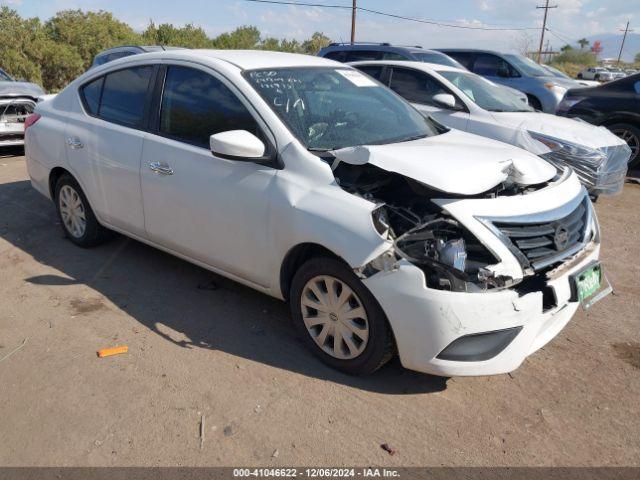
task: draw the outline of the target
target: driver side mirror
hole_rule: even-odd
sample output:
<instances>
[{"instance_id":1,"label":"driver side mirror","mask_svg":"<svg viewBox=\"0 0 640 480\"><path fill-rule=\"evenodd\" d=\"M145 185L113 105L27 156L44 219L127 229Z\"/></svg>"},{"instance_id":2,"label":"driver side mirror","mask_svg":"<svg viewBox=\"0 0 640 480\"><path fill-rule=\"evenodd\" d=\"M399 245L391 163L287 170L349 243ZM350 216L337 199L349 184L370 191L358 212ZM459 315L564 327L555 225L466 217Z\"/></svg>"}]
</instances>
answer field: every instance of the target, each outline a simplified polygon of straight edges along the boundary
<instances>
[{"instance_id":1,"label":"driver side mirror","mask_svg":"<svg viewBox=\"0 0 640 480\"><path fill-rule=\"evenodd\" d=\"M227 159L241 161L255 161L264 160L265 148L265 144L257 137L251 133L245 130L232 130L215 134L210 136L210 151L215 155Z\"/></svg>"},{"instance_id":2,"label":"driver side mirror","mask_svg":"<svg viewBox=\"0 0 640 480\"><path fill-rule=\"evenodd\" d=\"M455 97L451 94L444 93L440 93L433 96L432 99L437 105L450 109L456 109L456 101Z\"/></svg>"}]
</instances>

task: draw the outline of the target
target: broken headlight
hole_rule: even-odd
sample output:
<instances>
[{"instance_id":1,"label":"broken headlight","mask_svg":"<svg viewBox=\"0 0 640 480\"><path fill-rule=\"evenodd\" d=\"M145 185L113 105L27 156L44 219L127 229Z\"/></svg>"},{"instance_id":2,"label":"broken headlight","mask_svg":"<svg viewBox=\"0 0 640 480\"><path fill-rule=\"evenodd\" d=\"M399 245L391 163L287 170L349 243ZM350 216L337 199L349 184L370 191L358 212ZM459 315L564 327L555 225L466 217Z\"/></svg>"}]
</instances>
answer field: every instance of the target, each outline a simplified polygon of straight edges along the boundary
<instances>
[{"instance_id":1,"label":"broken headlight","mask_svg":"<svg viewBox=\"0 0 640 480\"><path fill-rule=\"evenodd\" d=\"M626 176L628 159L631 151L625 145L596 148L575 144L538 133L529 131L530 137L544 145L551 151L539 156L557 166L569 165L574 170L583 184L585 184L590 193L595 195L604 194L612 195L621 191Z\"/></svg>"},{"instance_id":2,"label":"broken headlight","mask_svg":"<svg viewBox=\"0 0 640 480\"><path fill-rule=\"evenodd\" d=\"M487 267L497 262L495 258L474 236L453 219L445 218L436 218L404 233L395 240L396 252L401 256L424 271L428 287L444 290L472 292L477 291L483 291L490 287L501 286L505 284L503 280L495 278Z\"/></svg>"}]
</instances>

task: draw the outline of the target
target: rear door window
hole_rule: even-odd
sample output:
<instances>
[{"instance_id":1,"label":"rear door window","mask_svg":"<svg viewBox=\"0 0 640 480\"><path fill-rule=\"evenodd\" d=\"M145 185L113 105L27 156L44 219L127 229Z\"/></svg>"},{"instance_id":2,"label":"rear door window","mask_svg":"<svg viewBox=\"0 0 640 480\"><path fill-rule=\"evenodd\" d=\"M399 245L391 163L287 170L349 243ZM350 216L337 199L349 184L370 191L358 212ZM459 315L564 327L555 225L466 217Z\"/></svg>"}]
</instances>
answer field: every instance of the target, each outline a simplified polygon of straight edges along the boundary
<instances>
[{"instance_id":1,"label":"rear door window","mask_svg":"<svg viewBox=\"0 0 640 480\"><path fill-rule=\"evenodd\" d=\"M469 52L445 51L443 53L452 58L461 64L470 71L475 57L474 53Z\"/></svg>"},{"instance_id":2,"label":"rear door window","mask_svg":"<svg viewBox=\"0 0 640 480\"><path fill-rule=\"evenodd\" d=\"M379 81L382 81L382 76L384 67L382 66L374 66L369 65L365 66L356 66L356 68L363 72Z\"/></svg>"},{"instance_id":3,"label":"rear door window","mask_svg":"<svg viewBox=\"0 0 640 480\"><path fill-rule=\"evenodd\" d=\"M477 57L473 67L473 72L479 75L497 77L501 71L508 72L509 68L508 64L498 56L490 54L479 54Z\"/></svg>"},{"instance_id":4,"label":"rear door window","mask_svg":"<svg viewBox=\"0 0 640 480\"><path fill-rule=\"evenodd\" d=\"M425 73L415 70L403 68L397 68L393 67L390 88L410 102L436 106L436 104L432 99L434 95L442 93L450 93L444 86Z\"/></svg>"},{"instance_id":5,"label":"rear door window","mask_svg":"<svg viewBox=\"0 0 640 480\"><path fill-rule=\"evenodd\" d=\"M98 115L102 119L134 128L142 128L147 94L154 67L150 66L143 66L116 71L105 76L103 90Z\"/></svg>"},{"instance_id":6,"label":"rear door window","mask_svg":"<svg viewBox=\"0 0 640 480\"><path fill-rule=\"evenodd\" d=\"M218 79L203 71L187 67L172 66L167 69L160 113L160 133L180 141L209 149L209 137L214 134L232 130L245 130L260 136L259 128L252 115L234 93Z\"/></svg>"}]
</instances>

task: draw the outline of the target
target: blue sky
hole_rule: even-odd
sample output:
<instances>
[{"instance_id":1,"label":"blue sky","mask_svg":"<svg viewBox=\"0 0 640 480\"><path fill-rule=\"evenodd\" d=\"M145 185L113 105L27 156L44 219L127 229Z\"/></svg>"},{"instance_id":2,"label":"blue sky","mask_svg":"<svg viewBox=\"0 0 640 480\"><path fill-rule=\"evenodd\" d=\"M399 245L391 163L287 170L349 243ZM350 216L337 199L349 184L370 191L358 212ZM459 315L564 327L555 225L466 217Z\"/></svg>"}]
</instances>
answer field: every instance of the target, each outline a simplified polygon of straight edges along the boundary
<instances>
[{"instance_id":1,"label":"blue sky","mask_svg":"<svg viewBox=\"0 0 640 480\"><path fill-rule=\"evenodd\" d=\"M348 10L257 4L239 0L179 0L175 1L143 0L0 0L0 4L11 6L25 16L38 16L44 20L61 9L108 10L138 30L143 30L151 18L157 23L170 22L176 24L193 23L203 28L212 36L242 25L255 25L266 35L303 39L315 31L322 31L334 40L349 40L350 14ZM544 0L398 0L359 0L359 6L407 16L477 26L540 27L542 20L542 10L536 10L535 5L543 4ZM524 43L530 43L536 46L540 31L531 30L527 33L510 31L478 31L447 28L419 24L363 13L358 13L357 40L386 41L399 44L422 45L426 47L470 46L508 50L521 50ZM571 39L615 33L629 20L640 34L640 0L553 0L560 7L549 12L549 28L559 36L547 35L552 45L558 47L566 43L563 39ZM306 0L315 3L350 5L352 0Z\"/></svg>"}]
</instances>

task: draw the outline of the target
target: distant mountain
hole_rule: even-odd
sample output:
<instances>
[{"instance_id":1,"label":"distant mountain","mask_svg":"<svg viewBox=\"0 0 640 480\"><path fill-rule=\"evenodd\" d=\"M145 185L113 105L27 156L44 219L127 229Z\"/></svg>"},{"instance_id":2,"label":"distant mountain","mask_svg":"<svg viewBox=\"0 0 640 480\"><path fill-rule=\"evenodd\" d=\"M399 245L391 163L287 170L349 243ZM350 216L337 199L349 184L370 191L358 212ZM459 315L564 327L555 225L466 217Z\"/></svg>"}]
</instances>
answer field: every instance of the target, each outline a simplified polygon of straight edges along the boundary
<instances>
[{"instance_id":1,"label":"distant mountain","mask_svg":"<svg viewBox=\"0 0 640 480\"><path fill-rule=\"evenodd\" d=\"M599 57L602 58L617 58L622 40L623 35L611 34L604 34L587 37L585 38L590 41L592 46L595 41L600 40L603 50ZM635 33L627 34L622 59L624 61L631 62L637 53L640 53L640 34Z\"/></svg>"}]
</instances>

